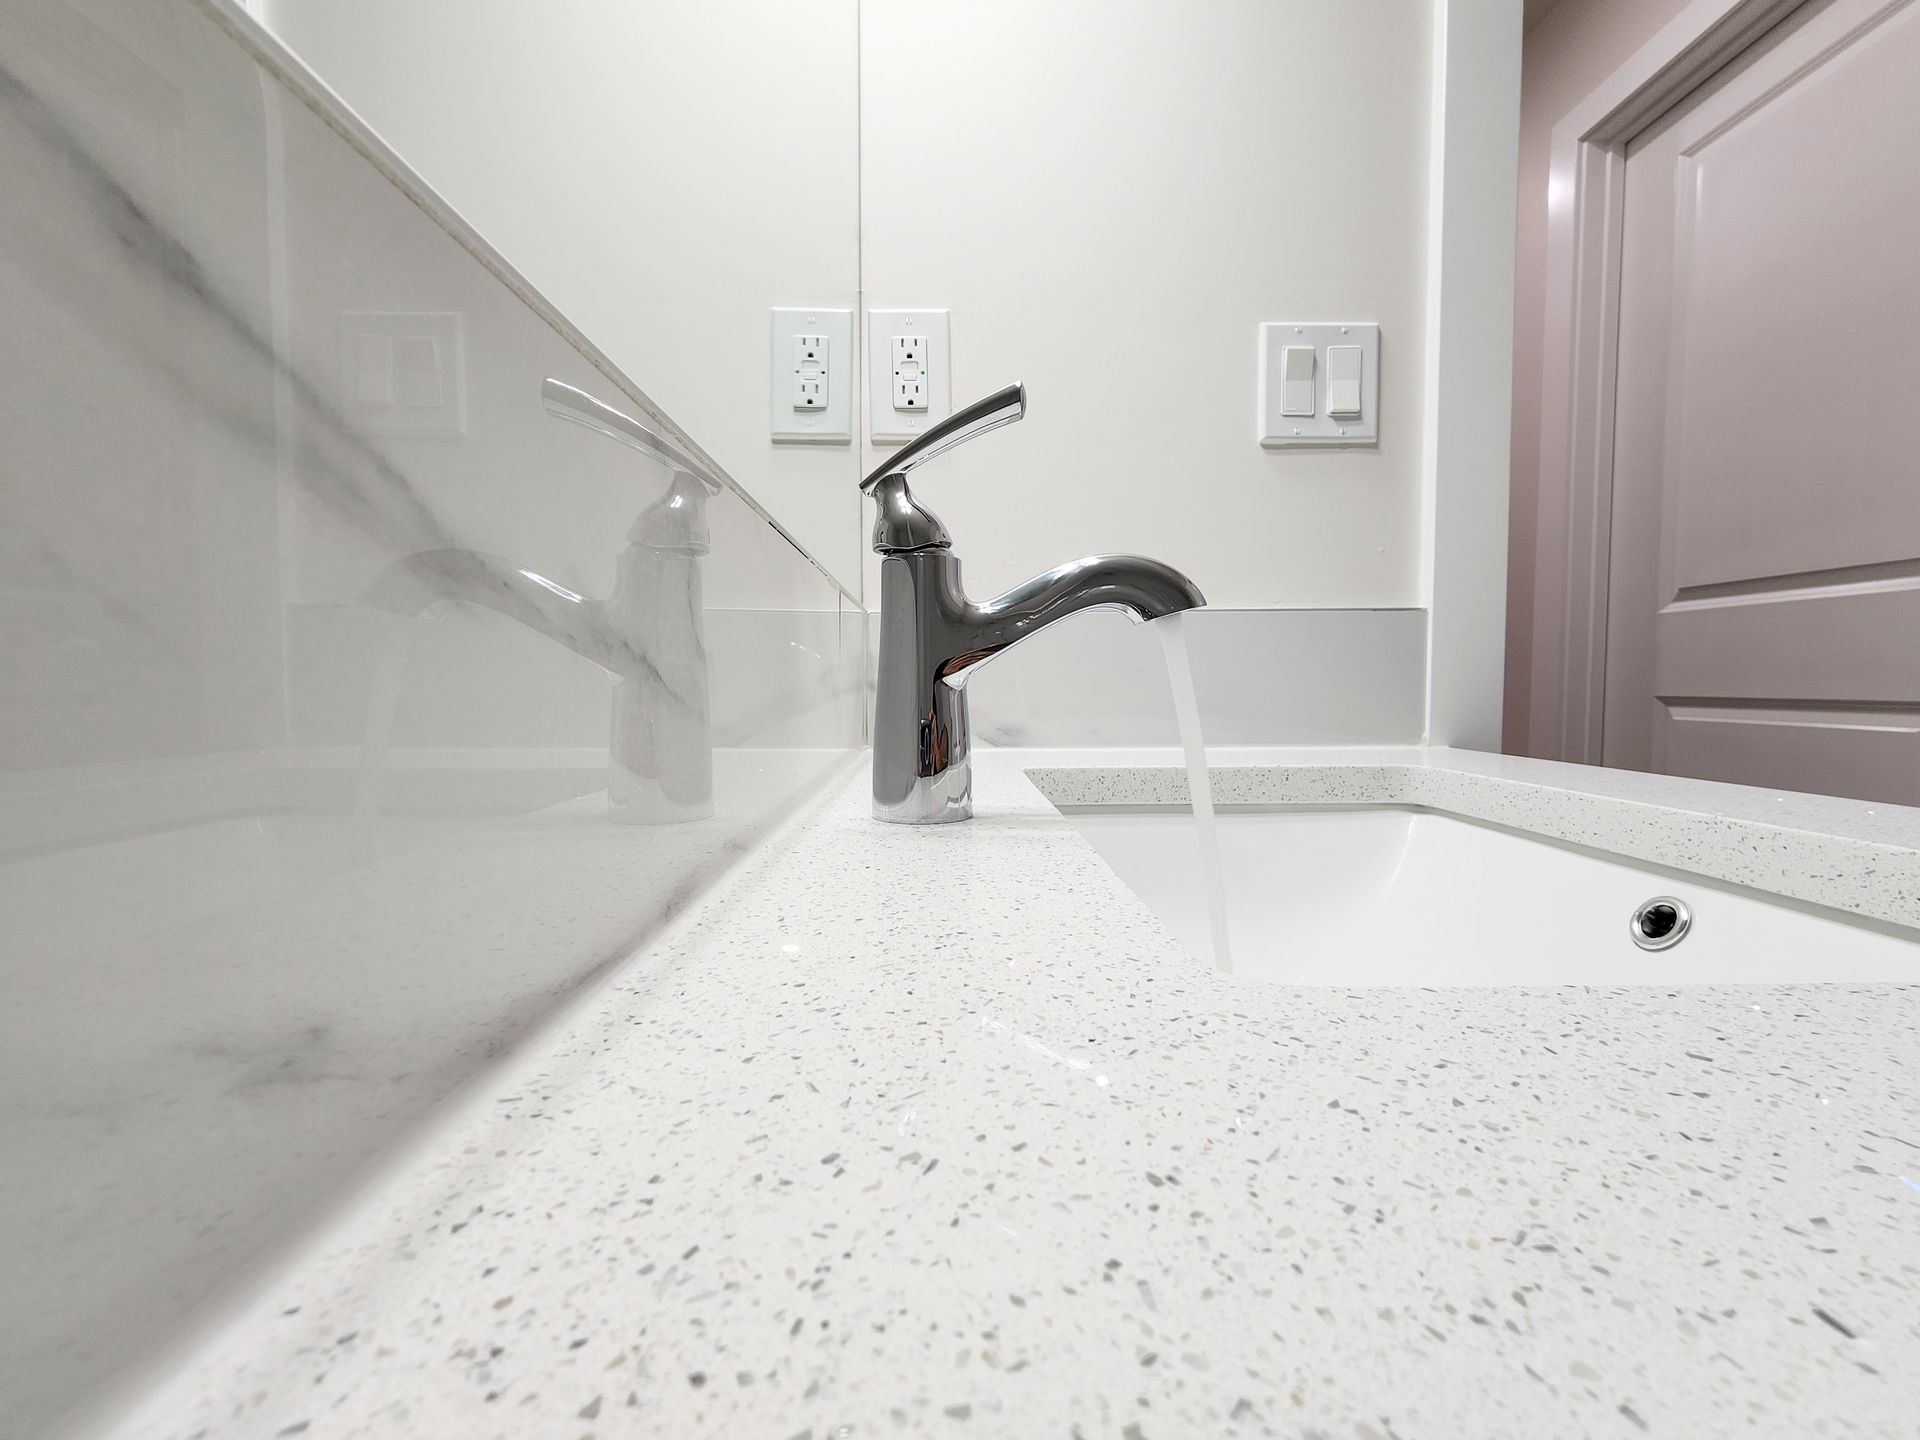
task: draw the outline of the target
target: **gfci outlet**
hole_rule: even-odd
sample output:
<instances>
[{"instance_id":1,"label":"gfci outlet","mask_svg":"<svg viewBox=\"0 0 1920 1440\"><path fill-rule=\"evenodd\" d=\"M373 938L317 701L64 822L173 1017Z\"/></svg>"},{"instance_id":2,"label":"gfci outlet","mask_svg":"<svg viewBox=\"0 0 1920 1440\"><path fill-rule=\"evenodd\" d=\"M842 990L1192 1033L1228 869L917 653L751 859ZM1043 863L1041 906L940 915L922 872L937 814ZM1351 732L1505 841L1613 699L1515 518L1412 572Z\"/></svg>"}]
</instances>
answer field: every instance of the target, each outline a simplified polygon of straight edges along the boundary
<instances>
[{"instance_id":1,"label":"gfci outlet","mask_svg":"<svg viewBox=\"0 0 1920 1440\"><path fill-rule=\"evenodd\" d=\"M926 339L921 333L893 336L892 355L893 409L904 412L923 412L927 407L925 363Z\"/></svg>"},{"instance_id":2,"label":"gfci outlet","mask_svg":"<svg viewBox=\"0 0 1920 1440\"><path fill-rule=\"evenodd\" d=\"M873 443L907 442L951 414L951 391L949 381L948 312L944 310L872 310L868 316L869 418Z\"/></svg>"},{"instance_id":3,"label":"gfci outlet","mask_svg":"<svg viewBox=\"0 0 1920 1440\"><path fill-rule=\"evenodd\" d=\"M792 403L796 411L821 411L826 407L828 396L828 371L829 337L823 334L806 334L793 338L793 380Z\"/></svg>"},{"instance_id":4,"label":"gfci outlet","mask_svg":"<svg viewBox=\"0 0 1920 1440\"><path fill-rule=\"evenodd\" d=\"M848 309L777 308L772 311L771 352L771 438L778 442L847 444L853 439L853 313Z\"/></svg>"}]
</instances>

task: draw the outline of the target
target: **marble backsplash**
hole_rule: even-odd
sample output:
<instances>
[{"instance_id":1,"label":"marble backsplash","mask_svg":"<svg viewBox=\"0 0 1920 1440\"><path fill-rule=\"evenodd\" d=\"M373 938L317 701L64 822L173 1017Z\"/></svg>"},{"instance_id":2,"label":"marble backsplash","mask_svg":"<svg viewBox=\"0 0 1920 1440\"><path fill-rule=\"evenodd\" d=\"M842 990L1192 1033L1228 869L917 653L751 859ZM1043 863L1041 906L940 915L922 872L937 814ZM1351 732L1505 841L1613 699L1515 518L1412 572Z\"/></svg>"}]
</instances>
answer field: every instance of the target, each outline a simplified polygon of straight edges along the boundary
<instances>
[{"instance_id":1,"label":"marble backsplash","mask_svg":"<svg viewBox=\"0 0 1920 1440\"><path fill-rule=\"evenodd\" d=\"M0 21L0 655L0 1286L0 1394L9 1434L59 1429L168 1347L458 1087L588 981L641 943L864 742L866 615L726 479L677 495L707 458L406 178L402 169L214 0L12 0ZM687 452L681 470L544 410L549 376L645 421ZM692 527L663 529L660 517L692 496Z\"/></svg>"}]
</instances>

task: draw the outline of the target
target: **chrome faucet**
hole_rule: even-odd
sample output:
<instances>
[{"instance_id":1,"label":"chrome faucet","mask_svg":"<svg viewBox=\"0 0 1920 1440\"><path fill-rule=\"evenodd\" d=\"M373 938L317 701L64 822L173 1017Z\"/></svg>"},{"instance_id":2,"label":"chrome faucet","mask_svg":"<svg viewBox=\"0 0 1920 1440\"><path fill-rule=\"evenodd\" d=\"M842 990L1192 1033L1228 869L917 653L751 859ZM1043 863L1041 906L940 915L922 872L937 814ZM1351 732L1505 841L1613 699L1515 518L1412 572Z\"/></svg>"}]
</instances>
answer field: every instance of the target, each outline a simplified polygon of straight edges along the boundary
<instances>
[{"instance_id":1,"label":"chrome faucet","mask_svg":"<svg viewBox=\"0 0 1920 1440\"><path fill-rule=\"evenodd\" d=\"M446 601L482 606L507 616L601 667L613 676L607 811L618 822L649 824L704 818L713 814L711 723L700 564L712 545L704 504L722 485L706 468L639 421L551 377L542 384L542 403L550 413L648 453L671 470L669 489L637 516L616 566L615 588L605 600L591 599L556 581L485 552L444 548L405 556L376 577L364 594L365 602L410 618Z\"/></svg>"},{"instance_id":2,"label":"chrome faucet","mask_svg":"<svg viewBox=\"0 0 1920 1440\"><path fill-rule=\"evenodd\" d=\"M972 813L967 681L982 664L1058 620L1091 608L1120 608L1137 623L1202 606L1205 598L1187 577L1159 561L1128 555L1093 556L1065 564L982 604L966 598L950 534L935 514L916 501L905 475L933 456L1025 415L1025 388L1016 383L961 410L899 450L861 483L878 504L872 547L882 557L879 662L873 742L873 814L883 822L921 824L966 820Z\"/></svg>"}]
</instances>

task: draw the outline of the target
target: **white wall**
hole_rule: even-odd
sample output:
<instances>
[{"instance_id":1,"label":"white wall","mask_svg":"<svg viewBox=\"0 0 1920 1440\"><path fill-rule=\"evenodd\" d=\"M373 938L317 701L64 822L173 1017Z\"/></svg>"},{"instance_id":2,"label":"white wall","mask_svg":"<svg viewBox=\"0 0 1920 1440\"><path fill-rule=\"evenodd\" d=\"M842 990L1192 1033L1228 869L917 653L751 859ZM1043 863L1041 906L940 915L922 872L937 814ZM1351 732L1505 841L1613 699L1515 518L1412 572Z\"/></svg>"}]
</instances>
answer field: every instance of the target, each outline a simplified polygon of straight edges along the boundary
<instances>
[{"instance_id":1,"label":"white wall","mask_svg":"<svg viewBox=\"0 0 1920 1440\"><path fill-rule=\"evenodd\" d=\"M1500 749L1504 635L1515 181L1521 30L1519 0L1437 0L1430 124L1425 421L1428 594L1430 613L1426 737L1430 743L1488 750Z\"/></svg>"},{"instance_id":2,"label":"white wall","mask_svg":"<svg viewBox=\"0 0 1920 1440\"><path fill-rule=\"evenodd\" d=\"M952 527L973 589L994 592L1077 554L1139 550L1188 570L1215 604L1231 607L1403 606L1420 604L1420 425L1429 25L1426 4L1355 5L1339 0L1220 0L1170 7L1161 0L980 0L961 6L872 3L862 7L862 284L869 307L949 307L956 404L1019 378L1030 386L1028 419L921 470L916 489ZM1356 319L1380 323L1382 420L1377 450L1264 452L1255 439L1256 330L1263 319Z\"/></svg>"},{"instance_id":3,"label":"white wall","mask_svg":"<svg viewBox=\"0 0 1920 1440\"><path fill-rule=\"evenodd\" d=\"M769 308L779 305L857 306L857 39L854 0L818 0L803 6L740 0L606 4L590 0L550 0L536 9L512 0L267 0L264 18L297 54L842 582L858 589L859 519L853 446L774 446L769 438Z\"/></svg>"},{"instance_id":4,"label":"white wall","mask_svg":"<svg viewBox=\"0 0 1920 1440\"><path fill-rule=\"evenodd\" d=\"M1448 403L1449 465L1429 435L1430 265L1450 264L1459 354L1505 365L1512 138L1520 20L1517 0L1478 0L1462 31L1452 169L1469 207L1444 253L1428 208L1431 174L1450 154L1433 148L1434 26L1447 1L1211 0L1172 8L1153 0L981 0L963 7L870 4L862 8L862 275L868 307L949 307L956 404L1020 378L1031 390L1027 419L920 470L915 489L953 529L972 593L988 595L1074 555L1103 550L1150 553L1190 572L1217 609L1194 623L1235 643L1195 642L1197 679L1211 731L1248 743L1335 739L1353 715L1368 739L1421 739L1429 706L1424 648L1407 646L1407 609L1447 600L1435 627L1449 665L1437 712L1451 739L1498 743L1507 378L1499 367ZM1255 440L1256 334L1262 320L1377 320L1382 330L1380 443L1349 451L1264 451ZM1113 713L1106 669L1144 643L1086 631L1074 642L1044 636L988 668L975 683L977 730L995 734L993 706L1020 703L1020 737L1035 744L1171 726L1171 718ZM1460 563L1434 566L1430 536L1444 523ZM1275 678L1319 700L1307 708L1274 703Z\"/></svg>"}]
</instances>

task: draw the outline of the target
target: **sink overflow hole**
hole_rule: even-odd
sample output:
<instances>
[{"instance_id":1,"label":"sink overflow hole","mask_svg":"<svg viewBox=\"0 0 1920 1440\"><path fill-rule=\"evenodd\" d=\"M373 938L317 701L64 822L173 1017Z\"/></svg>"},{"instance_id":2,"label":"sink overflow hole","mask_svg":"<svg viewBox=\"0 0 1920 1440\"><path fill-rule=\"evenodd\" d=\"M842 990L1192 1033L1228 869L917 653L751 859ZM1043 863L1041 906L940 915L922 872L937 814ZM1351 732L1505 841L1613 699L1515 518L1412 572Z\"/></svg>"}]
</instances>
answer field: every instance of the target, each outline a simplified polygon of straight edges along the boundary
<instances>
[{"instance_id":1,"label":"sink overflow hole","mask_svg":"<svg viewBox=\"0 0 1920 1440\"><path fill-rule=\"evenodd\" d=\"M1657 896L1644 902L1634 911L1629 924L1629 933L1635 944L1644 950L1655 951L1664 950L1678 943L1688 932L1692 919L1689 907L1676 897Z\"/></svg>"}]
</instances>

